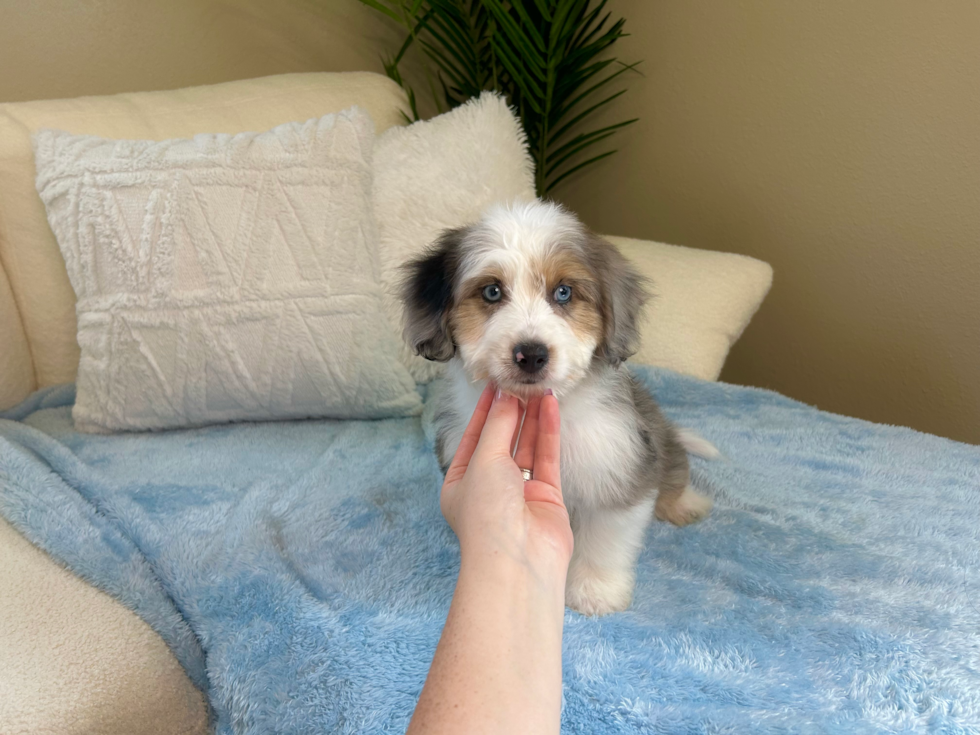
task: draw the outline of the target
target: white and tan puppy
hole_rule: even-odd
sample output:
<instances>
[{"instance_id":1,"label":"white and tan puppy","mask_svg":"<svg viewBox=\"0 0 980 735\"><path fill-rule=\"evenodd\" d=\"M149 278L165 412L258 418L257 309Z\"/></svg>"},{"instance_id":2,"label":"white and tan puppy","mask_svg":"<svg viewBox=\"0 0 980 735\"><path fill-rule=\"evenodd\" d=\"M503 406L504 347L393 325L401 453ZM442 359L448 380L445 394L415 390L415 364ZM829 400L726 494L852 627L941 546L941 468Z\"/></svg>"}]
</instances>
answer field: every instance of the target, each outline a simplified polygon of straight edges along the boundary
<instances>
[{"instance_id":1,"label":"white and tan puppy","mask_svg":"<svg viewBox=\"0 0 980 735\"><path fill-rule=\"evenodd\" d=\"M682 526L707 515L712 503L690 488L686 445L693 449L699 439L680 434L663 416L652 397L621 364L637 348L639 315L647 296L644 280L611 244L589 232L576 217L555 204L538 201L490 208L478 224L445 232L426 254L408 264L403 296L406 304L406 337L420 356L449 363L442 398L436 416L439 462L448 467L479 396L488 380L522 399L551 388L559 401L561 416L561 468L563 495L570 514L575 544L566 587L566 604L584 614L599 615L628 608L634 587L635 567L646 529L653 516Z\"/></svg>"}]
</instances>

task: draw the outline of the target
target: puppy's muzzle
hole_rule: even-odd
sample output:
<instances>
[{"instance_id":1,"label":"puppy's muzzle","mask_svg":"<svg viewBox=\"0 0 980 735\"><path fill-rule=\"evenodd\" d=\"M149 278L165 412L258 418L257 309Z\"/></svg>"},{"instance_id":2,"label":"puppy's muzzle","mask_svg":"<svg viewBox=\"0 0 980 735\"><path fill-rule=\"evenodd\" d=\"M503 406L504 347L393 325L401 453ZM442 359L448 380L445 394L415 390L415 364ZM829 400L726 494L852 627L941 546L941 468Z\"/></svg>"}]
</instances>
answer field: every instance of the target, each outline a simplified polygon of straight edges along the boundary
<instances>
[{"instance_id":1,"label":"puppy's muzzle","mask_svg":"<svg viewBox=\"0 0 980 735\"><path fill-rule=\"evenodd\" d=\"M544 369L548 362L549 358L549 351L547 346L541 343L535 342L517 344L513 349L513 356L514 362L522 372L529 374L534 374L539 372Z\"/></svg>"}]
</instances>

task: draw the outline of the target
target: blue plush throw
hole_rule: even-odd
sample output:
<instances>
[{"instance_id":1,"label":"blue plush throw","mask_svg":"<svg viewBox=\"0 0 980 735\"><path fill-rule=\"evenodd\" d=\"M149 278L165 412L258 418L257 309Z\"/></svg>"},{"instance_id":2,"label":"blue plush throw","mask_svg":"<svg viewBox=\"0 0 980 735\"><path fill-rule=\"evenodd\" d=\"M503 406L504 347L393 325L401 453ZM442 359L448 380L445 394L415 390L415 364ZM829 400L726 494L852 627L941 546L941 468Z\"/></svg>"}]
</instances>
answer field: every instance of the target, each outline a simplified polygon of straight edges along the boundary
<instances>
[{"instance_id":1,"label":"blue plush throw","mask_svg":"<svg viewBox=\"0 0 980 735\"><path fill-rule=\"evenodd\" d=\"M980 447L823 413L769 392L700 381L665 372L638 368L669 416L714 441L726 456L713 462L694 460L695 483L717 503L708 521L681 530L655 522L641 558L635 599L630 611L596 620L568 612L565 620L563 733L980 733ZM445 618L458 569L458 544L438 511L440 472L432 452L429 419L241 424L155 434L84 436L72 430L70 387L39 392L0 422L0 512L37 544L136 611L168 642L194 681L208 693L218 733L399 733L406 728Z\"/></svg>"}]
</instances>

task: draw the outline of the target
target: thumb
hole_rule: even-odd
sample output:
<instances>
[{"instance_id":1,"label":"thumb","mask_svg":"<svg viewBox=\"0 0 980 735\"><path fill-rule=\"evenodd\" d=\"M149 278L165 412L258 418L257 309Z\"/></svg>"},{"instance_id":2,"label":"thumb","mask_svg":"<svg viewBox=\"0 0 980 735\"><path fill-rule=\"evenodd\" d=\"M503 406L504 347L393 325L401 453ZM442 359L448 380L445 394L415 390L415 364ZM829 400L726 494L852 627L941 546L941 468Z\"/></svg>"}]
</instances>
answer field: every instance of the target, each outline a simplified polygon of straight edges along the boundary
<instances>
[{"instance_id":1,"label":"thumb","mask_svg":"<svg viewBox=\"0 0 980 735\"><path fill-rule=\"evenodd\" d=\"M519 418L519 402L515 397L502 393L499 389L495 395L477 447L476 453L485 457L511 456L511 448L513 437Z\"/></svg>"}]
</instances>

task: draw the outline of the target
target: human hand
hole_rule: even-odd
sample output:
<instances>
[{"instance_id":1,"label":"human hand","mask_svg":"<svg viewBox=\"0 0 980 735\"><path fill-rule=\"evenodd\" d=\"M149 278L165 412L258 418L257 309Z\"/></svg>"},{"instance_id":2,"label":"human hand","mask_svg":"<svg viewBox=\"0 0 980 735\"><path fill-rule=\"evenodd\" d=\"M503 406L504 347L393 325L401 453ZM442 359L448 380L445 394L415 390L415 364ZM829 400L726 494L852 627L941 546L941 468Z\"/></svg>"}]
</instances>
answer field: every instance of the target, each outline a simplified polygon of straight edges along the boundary
<instances>
[{"instance_id":1,"label":"human hand","mask_svg":"<svg viewBox=\"0 0 980 735\"><path fill-rule=\"evenodd\" d=\"M573 542L568 513L563 502L559 467L560 445L560 425L558 403L553 395L532 397L527 403L524 422L515 455L511 455L521 418L520 402L512 396L496 393L489 384L481 396L446 475L441 494L441 510L460 540L462 558L488 558L501 554L509 556L541 574L553 574L556 564L563 575L571 556ZM521 468L532 470L533 479L524 482Z\"/></svg>"},{"instance_id":2,"label":"human hand","mask_svg":"<svg viewBox=\"0 0 980 735\"><path fill-rule=\"evenodd\" d=\"M460 540L461 555L460 571L447 618L427 679L408 730L408 735L429 735L521 732L530 735L558 733L560 726L562 682L561 656L566 576L573 543L568 514L563 502L559 470L559 417L557 400L550 395L529 400L514 459L511 453L521 413L517 398L496 395L490 386L483 392L446 476L441 495L442 512ZM525 482L520 468L532 469L533 479Z\"/></svg>"}]
</instances>

